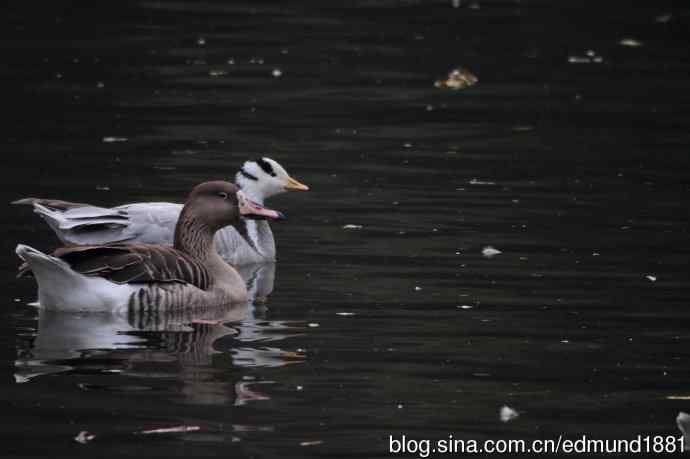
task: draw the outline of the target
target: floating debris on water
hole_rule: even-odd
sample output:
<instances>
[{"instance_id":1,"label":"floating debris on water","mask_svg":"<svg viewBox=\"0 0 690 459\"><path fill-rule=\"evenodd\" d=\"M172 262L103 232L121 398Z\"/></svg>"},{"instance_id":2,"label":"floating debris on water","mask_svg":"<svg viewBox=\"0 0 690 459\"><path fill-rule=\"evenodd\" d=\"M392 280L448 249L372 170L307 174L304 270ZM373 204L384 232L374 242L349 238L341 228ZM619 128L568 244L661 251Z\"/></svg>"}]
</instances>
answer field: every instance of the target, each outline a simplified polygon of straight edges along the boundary
<instances>
[{"instance_id":1,"label":"floating debris on water","mask_svg":"<svg viewBox=\"0 0 690 459\"><path fill-rule=\"evenodd\" d=\"M86 431L81 431L74 439L77 443L85 444L93 440L96 436Z\"/></svg>"},{"instance_id":2,"label":"floating debris on water","mask_svg":"<svg viewBox=\"0 0 690 459\"><path fill-rule=\"evenodd\" d=\"M471 305L460 305L455 307L465 310L472 309L475 307Z\"/></svg>"},{"instance_id":3,"label":"floating debris on water","mask_svg":"<svg viewBox=\"0 0 690 459\"><path fill-rule=\"evenodd\" d=\"M140 431L135 433L146 435L155 434L180 433L183 433L197 431L201 430L199 426L191 426L183 425L181 426L170 427L164 428L160 428Z\"/></svg>"},{"instance_id":4,"label":"floating debris on water","mask_svg":"<svg viewBox=\"0 0 690 459\"><path fill-rule=\"evenodd\" d=\"M272 70L272 76L276 78L282 77L283 73L280 69L276 68Z\"/></svg>"},{"instance_id":5,"label":"floating debris on water","mask_svg":"<svg viewBox=\"0 0 690 459\"><path fill-rule=\"evenodd\" d=\"M323 441L319 440L314 440L316 441L306 441L300 442L300 446L306 447L311 446L315 446L323 444Z\"/></svg>"},{"instance_id":6,"label":"floating debris on water","mask_svg":"<svg viewBox=\"0 0 690 459\"><path fill-rule=\"evenodd\" d=\"M517 411L510 407L506 405L505 405L503 406L502 406L499 412L499 417L501 421L505 423L511 421L516 418L519 417L519 413Z\"/></svg>"},{"instance_id":7,"label":"floating debris on water","mask_svg":"<svg viewBox=\"0 0 690 459\"><path fill-rule=\"evenodd\" d=\"M336 312L336 315L341 316L353 316L356 314L352 312Z\"/></svg>"},{"instance_id":8,"label":"floating debris on water","mask_svg":"<svg viewBox=\"0 0 690 459\"><path fill-rule=\"evenodd\" d=\"M496 185L496 183L492 181L480 180L481 179L472 178L468 183L472 185Z\"/></svg>"},{"instance_id":9,"label":"floating debris on water","mask_svg":"<svg viewBox=\"0 0 690 459\"><path fill-rule=\"evenodd\" d=\"M437 80L433 85L438 88L455 90L467 88L474 85L478 82L478 77L468 70L462 67L455 68L448 75L447 79L443 80Z\"/></svg>"},{"instance_id":10,"label":"floating debris on water","mask_svg":"<svg viewBox=\"0 0 690 459\"><path fill-rule=\"evenodd\" d=\"M105 84L103 82L99 81L96 86L97 86L97 88L101 89L105 87Z\"/></svg>"},{"instance_id":11,"label":"floating debris on water","mask_svg":"<svg viewBox=\"0 0 690 459\"><path fill-rule=\"evenodd\" d=\"M593 50L586 50L585 56L573 55L568 57L568 62L574 64L603 63L603 57L599 55Z\"/></svg>"},{"instance_id":12,"label":"floating debris on water","mask_svg":"<svg viewBox=\"0 0 690 459\"><path fill-rule=\"evenodd\" d=\"M672 15L670 14L661 14L656 17L655 20L658 23L668 23L672 19Z\"/></svg>"},{"instance_id":13,"label":"floating debris on water","mask_svg":"<svg viewBox=\"0 0 690 459\"><path fill-rule=\"evenodd\" d=\"M645 278L652 282L656 282L657 278L657 276L651 275L646 275Z\"/></svg>"},{"instance_id":14,"label":"floating debris on water","mask_svg":"<svg viewBox=\"0 0 690 459\"><path fill-rule=\"evenodd\" d=\"M128 138L124 137L111 136L107 136L102 138L102 142L105 143L125 142L128 141Z\"/></svg>"},{"instance_id":15,"label":"floating debris on water","mask_svg":"<svg viewBox=\"0 0 690 459\"><path fill-rule=\"evenodd\" d=\"M415 291L419 291L423 290L422 287L418 286L415 286L414 289Z\"/></svg>"},{"instance_id":16,"label":"floating debris on water","mask_svg":"<svg viewBox=\"0 0 690 459\"><path fill-rule=\"evenodd\" d=\"M482 255L488 258L490 258L502 253L501 251L491 246L487 246L482 249Z\"/></svg>"},{"instance_id":17,"label":"floating debris on water","mask_svg":"<svg viewBox=\"0 0 690 459\"><path fill-rule=\"evenodd\" d=\"M351 229L355 230L360 229L364 228L363 227L362 225L352 224L347 224L343 226L342 225L342 229L350 230Z\"/></svg>"},{"instance_id":18,"label":"floating debris on water","mask_svg":"<svg viewBox=\"0 0 690 459\"><path fill-rule=\"evenodd\" d=\"M102 185L98 185L100 186L96 186L96 190L101 191L111 191L110 187L108 186Z\"/></svg>"},{"instance_id":19,"label":"floating debris on water","mask_svg":"<svg viewBox=\"0 0 690 459\"><path fill-rule=\"evenodd\" d=\"M211 70L208 72L210 77L221 77L227 75L227 72L223 70Z\"/></svg>"},{"instance_id":20,"label":"floating debris on water","mask_svg":"<svg viewBox=\"0 0 690 459\"><path fill-rule=\"evenodd\" d=\"M639 47L643 46L643 43L633 38L624 38L619 41L619 44L623 46L632 47Z\"/></svg>"},{"instance_id":21,"label":"floating debris on water","mask_svg":"<svg viewBox=\"0 0 690 459\"><path fill-rule=\"evenodd\" d=\"M320 324L316 323L308 323L307 326L311 328L316 328L320 327Z\"/></svg>"},{"instance_id":22,"label":"floating debris on water","mask_svg":"<svg viewBox=\"0 0 690 459\"><path fill-rule=\"evenodd\" d=\"M206 44L206 40L205 37L198 37L196 43L198 44L196 45L202 46Z\"/></svg>"}]
</instances>

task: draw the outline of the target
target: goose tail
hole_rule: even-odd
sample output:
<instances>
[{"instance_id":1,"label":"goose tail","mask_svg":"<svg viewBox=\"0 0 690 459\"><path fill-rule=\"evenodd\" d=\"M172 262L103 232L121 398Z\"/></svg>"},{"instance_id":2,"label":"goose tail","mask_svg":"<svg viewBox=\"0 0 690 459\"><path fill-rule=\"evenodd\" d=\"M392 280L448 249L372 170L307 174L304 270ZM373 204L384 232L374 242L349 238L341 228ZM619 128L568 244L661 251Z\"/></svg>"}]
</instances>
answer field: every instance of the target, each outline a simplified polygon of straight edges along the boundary
<instances>
[{"instance_id":1,"label":"goose tail","mask_svg":"<svg viewBox=\"0 0 690 459\"><path fill-rule=\"evenodd\" d=\"M74 272L66 262L57 258L44 253L32 247L22 244L18 244L15 251L19 258L24 262L20 268L20 274L25 274L29 272L33 274L40 286L45 283L56 283L60 282L71 283L72 279L80 274ZM65 288L70 288L66 285Z\"/></svg>"},{"instance_id":2,"label":"goose tail","mask_svg":"<svg viewBox=\"0 0 690 459\"><path fill-rule=\"evenodd\" d=\"M20 274L31 272L35 278L38 285L38 294L40 306L46 309L54 309L73 312L87 311L96 312L111 312L115 309L126 305L130 295L139 288L125 284L119 285L98 277L88 277L72 269L68 263L58 258L51 256L24 244L18 244L15 252L24 263L20 269Z\"/></svg>"},{"instance_id":3,"label":"goose tail","mask_svg":"<svg viewBox=\"0 0 690 459\"><path fill-rule=\"evenodd\" d=\"M38 285L39 297L39 303L43 306L51 304L69 304L69 296L83 287L82 275L72 270L66 262L57 258L44 253L27 245L18 244L15 251L24 264L20 268L20 275L31 272Z\"/></svg>"},{"instance_id":4,"label":"goose tail","mask_svg":"<svg viewBox=\"0 0 690 459\"><path fill-rule=\"evenodd\" d=\"M128 213L121 210L104 208L83 204L56 200L32 198L26 198L11 202L16 205L33 205L34 212L42 217L64 245L90 245L124 241L131 238L128 229L130 223Z\"/></svg>"}]
</instances>

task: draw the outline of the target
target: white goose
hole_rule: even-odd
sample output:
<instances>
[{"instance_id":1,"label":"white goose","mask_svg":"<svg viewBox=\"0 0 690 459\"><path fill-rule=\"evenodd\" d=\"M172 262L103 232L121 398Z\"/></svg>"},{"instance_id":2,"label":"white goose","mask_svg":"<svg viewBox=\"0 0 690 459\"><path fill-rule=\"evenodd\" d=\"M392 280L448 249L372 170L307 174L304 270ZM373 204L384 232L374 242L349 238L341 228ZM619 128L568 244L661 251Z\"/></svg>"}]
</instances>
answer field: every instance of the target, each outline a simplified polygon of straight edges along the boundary
<instances>
[{"instance_id":1,"label":"white goose","mask_svg":"<svg viewBox=\"0 0 690 459\"><path fill-rule=\"evenodd\" d=\"M156 202L127 204L111 208L106 208L51 199L25 198L12 203L33 205L34 211L43 217L64 245L97 245L117 242L172 245L175 227L183 205L175 203ZM236 266L241 265L275 261L276 249L272 231L268 222L243 219L241 224L218 231L215 242L219 254L229 263ZM249 199L261 205L269 197L289 191L308 191L309 187L290 177L282 166L270 158L265 157L245 162L235 178L235 182Z\"/></svg>"},{"instance_id":2,"label":"white goose","mask_svg":"<svg viewBox=\"0 0 690 459\"><path fill-rule=\"evenodd\" d=\"M265 208L249 200L237 186L227 182L205 182L193 189L183 208L176 226L173 247L158 245L130 245L120 244L85 246L60 248L51 256L25 245L17 245L16 253L25 263L19 275L31 272L36 279L39 289L39 302L42 308L69 311L105 312L135 314L156 314L188 308L206 308L247 301L247 288L239 273L219 256L214 246L214 237L217 231L229 225L239 225L241 216L257 218L284 219L281 213Z\"/></svg>"}]
</instances>

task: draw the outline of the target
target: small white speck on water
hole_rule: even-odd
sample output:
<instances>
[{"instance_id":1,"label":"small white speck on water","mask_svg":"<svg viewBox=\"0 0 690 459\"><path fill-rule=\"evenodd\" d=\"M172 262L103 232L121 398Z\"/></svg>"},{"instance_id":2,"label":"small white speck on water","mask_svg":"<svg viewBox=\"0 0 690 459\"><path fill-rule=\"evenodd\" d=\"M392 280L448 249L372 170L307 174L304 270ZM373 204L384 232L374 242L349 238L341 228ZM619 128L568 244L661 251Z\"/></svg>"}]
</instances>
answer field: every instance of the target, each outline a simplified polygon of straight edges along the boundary
<instances>
[{"instance_id":1,"label":"small white speck on water","mask_svg":"<svg viewBox=\"0 0 690 459\"><path fill-rule=\"evenodd\" d=\"M452 2L451 3L453 8L459 8L461 5L461 0L452 0Z\"/></svg>"},{"instance_id":2,"label":"small white speck on water","mask_svg":"<svg viewBox=\"0 0 690 459\"><path fill-rule=\"evenodd\" d=\"M586 63L590 63L592 59L585 57L575 56L571 56L567 59L569 63L577 64Z\"/></svg>"},{"instance_id":3,"label":"small white speck on water","mask_svg":"<svg viewBox=\"0 0 690 459\"><path fill-rule=\"evenodd\" d=\"M111 190L109 186L102 185L98 185L97 187L96 185L96 190L101 191L109 191Z\"/></svg>"},{"instance_id":4,"label":"small white speck on water","mask_svg":"<svg viewBox=\"0 0 690 459\"><path fill-rule=\"evenodd\" d=\"M667 23L672 19L672 15L667 13L666 14L662 14L657 16L654 20L658 23Z\"/></svg>"},{"instance_id":5,"label":"small white speck on water","mask_svg":"<svg viewBox=\"0 0 690 459\"><path fill-rule=\"evenodd\" d=\"M656 282L657 278L657 276L651 275L646 275L645 278L652 282Z\"/></svg>"},{"instance_id":6,"label":"small white speck on water","mask_svg":"<svg viewBox=\"0 0 690 459\"><path fill-rule=\"evenodd\" d=\"M397 409L403 409L404 407L404 405L402 404L398 404L397 407Z\"/></svg>"},{"instance_id":7,"label":"small white speck on water","mask_svg":"<svg viewBox=\"0 0 690 459\"><path fill-rule=\"evenodd\" d=\"M228 73L223 70L219 70L215 69L209 71L209 76L214 77L221 77L227 75L227 74Z\"/></svg>"},{"instance_id":8,"label":"small white speck on water","mask_svg":"<svg viewBox=\"0 0 690 459\"><path fill-rule=\"evenodd\" d=\"M77 443L85 444L93 440L96 436L86 431L80 431L76 437L74 439Z\"/></svg>"},{"instance_id":9,"label":"small white speck on water","mask_svg":"<svg viewBox=\"0 0 690 459\"><path fill-rule=\"evenodd\" d=\"M306 447L311 446L315 446L323 444L323 441L319 440L314 440L316 441L306 441L300 442L300 446Z\"/></svg>"},{"instance_id":10,"label":"small white speck on water","mask_svg":"<svg viewBox=\"0 0 690 459\"><path fill-rule=\"evenodd\" d=\"M406 148L412 148L413 144L411 143L407 142L403 144L403 147Z\"/></svg>"},{"instance_id":11,"label":"small white speck on water","mask_svg":"<svg viewBox=\"0 0 690 459\"><path fill-rule=\"evenodd\" d=\"M21 302L21 299L19 298L14 298L14 302Z\"/></svg>"},{"instance_id":12,"label":"small white speck on water","mask_svg":"<svg viewBox=\"0 0 690 459\"><path fill-rule=\"evenodd\" d=\"M593 252L592 255L593 256L595 257L600 256L600 253L596 252Z\"/></svg>"},{"instance_id":13,"label":"small white speck on water","mask_svg":"<svg viewBox=\"0 0 690 459\"><path fill-rule=\"evenodd\" d=\"M124 137L108 136L102 138L102 142L105 143L109 143L124 142L128 141L128 138Z\"/></svg>"},{"instance_id":14,"label":"small white speck on water","mask_svg":"<svg viewBox=\"0 0 690 459\"><path fill-rule=\"evenodd\" d=\"M99 81L96 86L97 86L97 88L101 89L105 87L105 84L103 82Z\"/></svg>"},{"instance_id":15,"label":"small white speck on water","mask_svg":"<svg viewBox=\"0 0 690 459\"><path fill-rule=\"evenodd\" d=\"M353 316L356 314L352 312L336 312L336 315L341 316Z\"/></svg>"},{"instance_id":16,"label":"small white speck on water","mask_svg":"<svg viewBox=\"0 0 690 459\"><path fill-rule=\"evenodd\" d=\"M276 68L272 70L272 76L276 78L278 78L282 76L283 74L282 70L277 68Z\"/></svg>"},{"instance_id":17,"label":"small white speck on water","mask_svg":"<svg viewBox=\"0 0 690 459\"><path fill-rule=\"evenodd\" d=\"M564 339L560 341L561 343L566 344L570 343L570 341L566 339Z\"/></svg>"},{"instance_id":18,"label":"small white speck on water","mask_svg":"<svg viewBox=\"0 0 690 459\"><path fill-rule=\"evenodd\" d=\"M296 385L296 389L297 391L301 391L303 390L303 386L299 385L297 387Z\"/></svg>"},{"instance_id":19,"label":"small white speck on water","mask_svg":"<svg viewBox=\"0 0 690 459\"><path fill-rule=\"evenodd\" d=\"M196 43L198 44L196 45L202 46L206 44L206 40L205 37L198 37Z\"/></svg>"},{"instance_id":20,"label":"small white speck on water","mask_svg":"<svg viewBox=\"0 0 690 459\"><path fill-rule=\"evenodd\" d=\"M476 178L472 178L468 183L472 185L495 185L496 183L494 181L482 180Z\"/></svg>"},{"instance_id":21,"label":"small white speck on water","mask_svg":"<svg viewBox=\"0 0 690 459\"><path fill-rule=\"evenodd\" d=\"M252 381L256 379L254 376L248 375L246 375L242 377L243 380L248 381Z\"/></svg>"},{"instance_id":22,"label":"small white speck on water","mask_svg":"<svg viewBox=\"0 0 690 459\"><path fill-rule=\"evenodd\" d=\"M362 225L352 224L347 224L343 226L342 225L342 229L351 230L355 230L362 229L363 227Z\"/></svg>"},{"instance_id":23,"label":"small white speck on water","mask_svg":"<svg viewBox=\"0 0 690 459\"><path fill-rule=\"evenodd\" d=\"M233 65L235 64L235 60L231 58L232 59L228 59L227 62L228 65Z\"/></svg>"},{"instance_id":24,"label":"small white speck on water","mask_svg":"<svg viewBox=\"0 0 690 459\"><path fill-rule=\"evenodd\" d=\"M471 305L458 305L457 308L465 310L473 309L475 307Z\"/></svg>"},{"instance_id":25,"label":"small white speck on water","mask_svg":"<svg viewBox=\"0 0 690 459\"><path fill-rule=\"evenodd\" d=\"M308 327L312 328L316 328L320 327L320 324L316 323L307 323Z\"/></svg>"},{"instance_id":26,"label":"small white speck on water","mask_svg":"<svg viewBox=\"0 0 690 459\"><path fill-rule=\"evenodd\" d=\"M426 105L425 109L427 110L425 111L433 111L434 109L433 105Z\"/></svg>"},{"instance_id":27,"label":"small white speck on water","mask_svg":"<svg viewBox=\"0 0 690 459\"><path fill-rule=\"evenodd\" d=\"M639 41L633 38L624 38L619 41L620 45L628 47L641 47L643 44Z\"/></svg>"},{"instance_id":28,"label":"small white speck on water","mask_svg":"<svg viewBox=\"0 0 690 459\"><path fill-rule=\"evenodd\" d=\"M487 246L482 249L482 255L485 257L490 258L502 253L501 251L491 246Z\"/></svg>"},{"instance_id":29,"label":"small white speck on water","mask_svg":"<svg viewBox=\"0 0 690 459\"><path fill-rule=\"evenodd\" d=\"M519 413L514 409L506 405L505 405L500 408L499 413L499 419L505 423L515 419L519 417Z\"/></svg>"},{"instance_id":30,"label":"small white speck on water","mask_svg":"<svg viewBox=\"0 0 690 459\"><path fill-rule=\"evenodd\" d=\"M56 73L55 77L58 79L62 79L63 77L64 76L60 73Z\"/></svg>"},{"instance_id":31,"label":"small white speck on water","mask_svg":"<svg viewBox=\"0 0 690 459\"><path fill-rule=\"evenodd\" d=\"M415 286L414 289L416 291L421 291L422 289L423 288L419 286Z\"/></svg>"}]
</instances>

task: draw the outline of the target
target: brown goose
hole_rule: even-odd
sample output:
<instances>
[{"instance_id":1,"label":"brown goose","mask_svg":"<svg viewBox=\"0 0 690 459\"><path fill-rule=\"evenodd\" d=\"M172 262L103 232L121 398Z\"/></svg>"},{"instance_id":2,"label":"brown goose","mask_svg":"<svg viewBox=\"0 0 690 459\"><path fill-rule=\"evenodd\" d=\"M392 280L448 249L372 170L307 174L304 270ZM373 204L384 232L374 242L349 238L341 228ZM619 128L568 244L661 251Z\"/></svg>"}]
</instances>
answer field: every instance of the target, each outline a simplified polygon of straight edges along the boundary
<instances>
[{"instance_id":1,"label":"brown goose","mask_svg":"<svg viewBox=\"0 0 690 459\"><path fill-rule=\"evenodd\" d=\"M194 188L186 201L175 230L174 246L114 244L110 245L69 247L57 249L52 257L28 246L19 244L16 249L18 256L26 262L21 274L31 271L37 281L39 289L39 302L42 308L71 311L125 312L145 309L168 310L180 308L221 305L247 301L247 290L241 276L219 256L214 246L214 234L225 226L238 224L240 217L275 220L285 218L281 213L263 207L249 200L236 185L221 181L203 183Z\"/></svg>"}]
</instances>

